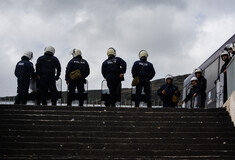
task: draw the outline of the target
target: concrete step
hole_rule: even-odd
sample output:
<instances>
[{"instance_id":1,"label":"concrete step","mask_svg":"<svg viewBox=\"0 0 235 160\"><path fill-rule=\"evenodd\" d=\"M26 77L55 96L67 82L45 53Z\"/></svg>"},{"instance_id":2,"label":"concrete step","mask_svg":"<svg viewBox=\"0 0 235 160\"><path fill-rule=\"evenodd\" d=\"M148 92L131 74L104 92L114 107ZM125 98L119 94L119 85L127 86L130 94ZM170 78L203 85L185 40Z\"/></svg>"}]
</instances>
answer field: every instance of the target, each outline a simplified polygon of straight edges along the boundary
<instances>
[{"instance_id":1,"label":"concrete step","mask_svg":"<svg viewBox=\"0 0 235 160\"><path fill-rule=\"evenodd\" d=\"M173 111L169 109L167 110L163 108L162 109L142 109L130 108L132 109L127 108L126 107L127 111L125 111L125 108L119 109L118 108L111 110L109 107L108 110L104 107L101 111L100 108L96 108L100 110L96 111L95 108L92 110L85 110L82 108L78 108L75 110L72 108L67 108L67 110L58 110L48 109L46 110L42 109L38 109L31 107L27 109L21 109L17 108L17 109L13 108L12 110L11 108L3 109L1 106L1 111L0 115L11 114L45 114L66 115L82 115L109 116L113 116L117 115L124 116L122 115L139 116L146 116L146 115L155 117L162 116L213 116L228 116L228 113L223 110L218 110L214 111L214 109L206 110L205 111L200 109L192 109L194 112L188 109L184 110L179 109L179 111Z\"/></svg>"},{"instance_id":2,"label":"concrete step","mask_svg":"<svg viewBox=\"0 0 235 160\"><path fill-rule=\"evenodd\" d=\"M126 116L118 116L120 115L112 116L105 116L85 115L62 115L46 114L48 115L42 114L22 114L20 115L16 114L17 115L12 114L10 115L8 114L4 115L1 115L0 120L9 119L13 119L11 120L18 119L22 119L22 120L26 119L32 120L36 119L45 120L69 120L73 119L75 120L94 121L98 121L102 120L107 121L189 121L212 122L231 122L231 118L227 116L222 116L218 117L214 116L157 116L159 117L151 116L138 116L134 117L127 114Z\"/></svg>"},{"instance_id":3,"label":"concrete step","mask_svg":"<svg viewBox=\"0 0 235 160\"><path fill-rule=\"evenodd\" d=\"M123 113L134 112L142 113L149 112L182 112L201 113L209 112L212 113L217 112L222 112L226 111L225 108L220 108L202 109L198 109L178 108L133 108L115 107L110 108L104 107L77 107L57 106L40 106L20 105L0 105L1 110L10 110L8 109L15 110L28 111L32 110L37 111L39 110L44 111L49 111L60 112L67 111L71 112L75 111L82 112L89 112L93 111L98 112L125 112Z\"/></svg>"},{"instance_id":4,"label":"concrete step","mask_svg":"<svg viewBox=\"0 0 235 160\"><path fill-rule=\"evenodd\" d=\"M44 137L48 136L61 137L94 137L92 138L101 137L113 137L118 138L123 137L136 138L147 137L152 138L156 137L175 138L191 138L189 137L198 138L227 138L232 137L230 138L235 138L235 132L204 132L203 134L199 132L173 132L175 131L169 132L153 132L149 131L141 132L118 132L108 131L110 132L104 131L106 132L100 131L92 131L88 132L84 131L51 131L31 130L21 130L17 131L17 130L4 131L5 130L1 131L1 135L19 136L23 137L30 136L37 136Z\"/></svg>"},{"instance_id":5,"label":"concrete step","mask_svg":"<svg viewBox=\"0 0 235 160\"><path fill-rule=\"evenodd\" d=\"M12 131L31 130L52 131L88 131L86 132L93 131L100 131L111 132L109 131L116 132L145 132L151 130L151 132L173 132L171 131L178 132L194 132L194 133L198 132L202 133L203 132L234 132L235 128L227 127L228 126L218 127L209 127L211 126L205 127L184 127L170 126L166 124L161 126L157 125L149 126L134 126L130 127L122 126L108 126L102 125L104 126L90 125L74 125L76 126L70 125L67 126L63 125L46 125L48 124L42 125L22 124L0 124L0 131Z\"/></svg>"},{"instance_id":6,"label":"concrete step","mask_svg":"<svg viewBox=\"0 0 235 160\"><path fill-rule=\"evenodd\" d=\"M82 108L78 107L46 106L30 106L0 105L0 159L41 159L45 160L52 159L161 159L194 159L200 160L235 159L235 130L228 114L224 108L216 109L198 109L166 108L149 109L147 108L110 108L86 107Z\"/></svg>"},{"instance_id":7,"label":"concrete step","mask_svg":"<svg viewBox=\"0 0 235 160\"><path fill-rule=\"evenodd\" d=\"M3 150L2 153L7 157L9 153L10 155L16 157L30 157L27 159L33 159L33 157L41 156L70 158L79 159L113 159L115 158L120 159L120 157L125 158L153 158L157 159L159 157L175 157L176 160L178 156L179 157L187 157L189 160L192 157L202 158L203 157L209 157L213 159L215 157L223 159L223 157L228 158L226 157L234 158L235 151L222 150L218 151L219 150L203 150L205 151L197 150L184 150L186 151L178 150L152 150L154 149L148 150L121 150L117 149L113 150L99 149L91 149L89 148L85 150L74 149L52 148L42 148L40 149L26 149L28 150L23 149L19 150L11 149Z\"/></svg>"},{"instance_id":8,"label":"concrete step","mask_svg":"<svg viewBox=\"0 0 235 160\"><path fill-rule=\"evenodd\" d=\"M107 144L105 143L110 143L114 144L119 143L133 143L131 144L138 143L149 143L162 144L166 144L166 142L170 142L170 144L176 144L174 145L181 144L186 144L184 145L193 144L202 144L221 145L229 144L230 145L235 144L235 138L227 137L229 138L218 138L220 137L212 138L170 138L172 137L166 138L147 138L149 137L135 138L123 137L119 138L109 137L94 137L96 138L88 137L83 137L85 138L79 137L50 137L30 136L25 137L17 136L1 136L0 139L1 142L43 142L55 142L62 143L66 142L68 143L72 142L89 143L87 144L93 143L97 144L102 143Z\"/></svg>"},{"instance_id":9,"label":"concrete step","mask_svg":"<svg viewBox=\"0 0 235 160\"><path fill-rule=\"evenodd\" d=\"M212 144L189 144L185 145L184 143L172 144L169 142L164 144L146 143L115 143L117 144L107 143L103 144L99 143L93 143L67 142L2 142L1 145L0 149L4 149L8 148L9 150L13 149L20 150L23 148L27 151L27 150L32 148L37 149L46 148L51 149L49 148L68 149L73 149L75 148L79 150L94 149L98 149L113 150L117 149L126 150L144 150L142 149L149 150L167 150L171 151L178 150L184 150L182 151L189 150L195 150L199 151L210 150L216 151L215 150L221 151L222 150L231 151L235 151L235 145L233 144L221 144L216 146Z\"/></svg>"},{"instance_id":10,"label":"concrete step","mask_svg":"<svg viewBox=\"0 0 235 160\"><path fill-rule=\"evenodd\" d=\"M19 125L25 124L26 125L49 125L54 126L58 125L71 126L69 125L78 126L122 126L130 127L151 126L163 127L161 126L187 127L233 127L233 123L231 121L229 122L221 122L217 121L213 122L190 121L107 121L101 120L97 121L93 120L94 121L76 120L72 116L70 120L59 120L61 119L55 120L40 120L40 118L36 120L26 119L5 119L0 121L0 124Z\"/></svg>"}]
</instances>

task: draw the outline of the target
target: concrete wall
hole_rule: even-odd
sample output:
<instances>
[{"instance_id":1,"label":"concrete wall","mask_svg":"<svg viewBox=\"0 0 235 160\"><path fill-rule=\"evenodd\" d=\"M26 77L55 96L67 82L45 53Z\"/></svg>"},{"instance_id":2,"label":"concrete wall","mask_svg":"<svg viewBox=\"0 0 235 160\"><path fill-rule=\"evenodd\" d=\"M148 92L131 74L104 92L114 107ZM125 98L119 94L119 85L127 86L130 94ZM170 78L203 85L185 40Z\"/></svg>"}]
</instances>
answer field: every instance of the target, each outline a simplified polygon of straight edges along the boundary
<instances>
[{"instance_id":1,"label":"concrete wall","mask_svg":"<svg viewBox=\"0 0 235 160\"><path fill-rule=\"evenodd\" d=\"M235 127L235 90L228 99L224 105L225 108L226 106L226 108L229 113L234 124Z\"/></svg>"}]
</instances>

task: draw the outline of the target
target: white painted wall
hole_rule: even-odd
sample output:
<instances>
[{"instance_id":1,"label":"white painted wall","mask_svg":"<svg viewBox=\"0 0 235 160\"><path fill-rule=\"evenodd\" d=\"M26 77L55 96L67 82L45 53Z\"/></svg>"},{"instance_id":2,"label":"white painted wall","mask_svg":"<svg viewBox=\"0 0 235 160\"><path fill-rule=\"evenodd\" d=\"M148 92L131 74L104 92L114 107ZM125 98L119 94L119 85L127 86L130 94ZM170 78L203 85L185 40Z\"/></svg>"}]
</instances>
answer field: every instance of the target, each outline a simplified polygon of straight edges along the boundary
<instances>
[{"instance_id":1,"label":"white painted wall","mask_svg":"<svg viewBox=\"0 0 235 160\"><path fill-rule=\"evenodd\" d=\"M226 106L226 108L229 113L234 124L235 127L235 91L233 91L233 92L224 105L225 108Z\"/></svg>"}]
</instances>

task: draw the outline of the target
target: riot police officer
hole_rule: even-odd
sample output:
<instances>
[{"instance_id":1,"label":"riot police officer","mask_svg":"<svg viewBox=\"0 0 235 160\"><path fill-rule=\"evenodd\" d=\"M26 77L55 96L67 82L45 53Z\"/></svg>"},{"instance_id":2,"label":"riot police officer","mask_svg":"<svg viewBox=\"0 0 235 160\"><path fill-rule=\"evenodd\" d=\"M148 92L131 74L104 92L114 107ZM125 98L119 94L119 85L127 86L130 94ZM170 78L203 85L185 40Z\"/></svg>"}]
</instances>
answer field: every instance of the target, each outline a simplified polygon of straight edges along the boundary
<instances>
[{"instance_id":1,"label":"riot police officer","mask_svg":"<svg viewBox=\"0 0 235 160\"><path fill-rule=\"evenodd\" d=\"M167 76L166 74L165 81L167 83L161 86L160 87L157 92L158 96L160 97L163 102L163 107L176 107L176 106L178 102L178 100L181 94L180 91L179 91L177 86L173 85L173 76L169 74Z\"/></svg>"},{"instance_id":2,"label":"riot police officer","mask_svg":"<svg viewBox=\"0 0 235 160\"><path fill-rule=\"evenodd\" d=\"M36 69L37 75L40 80L40 88L42 103L43 105L47 105L47 98L48 90L50 91L51 95L51 97L52 105L56 105L57 97L56 80L58 80L61 73L61 66L59 60L54 56L55 52L55 48L51 46L47 46L44 50L44 55L38 58L36 65Z\"/></svg>"},{"instance_id":3,"label":"riot police officer","mask_svg":"<svg viewBox=\"0 0 235 160\"><path fill-rule=\"evenodd\" d=\"M191 83L192 87L191 87L189 92L186 96L184 100L179 103L179 105L181 105L185 102L186 103L191 100L193 99L194 95L196 92L198 80L196 77L192 77L191 79ZM194 106L194 104L191 104L192 109Z\"/></svg>"},{"instance_id":4,"label":"riot police officer","mask_svg":"<svg viewBox=\"0 0 235 160\"><path fill-rule=\"evenodd\" d=\"M83 106L84 98L84 93L85 89L84 88L84 84L86 83L86 79L85 79L90 73L89 65L86 60L82 58L82 54L80 50L76 49L73 49L72 54L73 58L71 59L67 65L65 78L66 82L68 85L68 94L67 105L70 106L73 100L74 95L76 87L78 92L79 106ZM73 75L74 72L74 77Z\"/></svg>"},{"instance_id":5,"label":"riot police officer","mask_svg":"<svg viewBox=\"0 0 235 160\"><path fill-rule=\"evenodd\" d=\"M228 51L225 50L221 52L221 58L224 62L223 66L221 68L220 74L224 74L224 90L223 90L224 92L223 97L224 103L226 102L227 98L227 65L229 64L230 60L230 53L229 55Z\"/></svg>"},{"instance_id":6,"label":"riot police officer","mask_svg":"<svg viewBox=\"0 0 235 160\"><path fill-rule=\"evenodd\" d=\"M109 48L107 52L108 59L103 62L102 67L102 73L103 77L107 80L107 83L110 93L109 101L107 103L106 101L106 106L110 106L115 107L115 104L119 95L121 94L121 81L125 80L124 79L124 74L126 71L126 62L122 59L120 57L116 57L116 50L113 48Z\"/></svg>"},{"instance_id":7,"label":"riot police officer","mask_svg":"<svg viewBox=\"0 0 235 160\"><path fill-rule=\"evenodd\" d=\"M232 58L234 57L235 53L235 42L232 43L228 44L227 44L225 48L225 50L226 50L230 53ZM230 55L229 54L229 56L230 56Z\"/></svg>"},{"instance_id":8,"label":"riot police officer","mask_svg":"<svg viewBox=\"0 0 235 160\"><path fill-rule=\"evenodd\" d=\"M144 92L146 97L147 103L147 107L150 108L152 107L151 100L151 94L150 81L155 75L155 71L153 66L152 63L151 63L147 61L148 55L147 51L143 50L142 49L139 53L139 56L140 60L136 61L133 65L132 70L132 74L133 78L137 77L138 75L139 79L139 83L136 86L136 94L135 107L139 107L139 103L140 103L142 89L144 88Z\"/></svg>"},{"instance_id":9,"label":"riot police officer","mask_svg":"<svg viewBox=\"0 0 235 160\"><path fill-rule=\"evenodd\" d=\"M219 73L226 73L226 69L228 64L229 64L230 60L230 56L228 52L228 51L225 50L221 52L221 59L225 62L221 68L221 72Z\"/></svg>"},{"instance_id":10,"label":"riot police officer","mask_svg":"<svg viewBox=\"0 0 235 160\"><path fill-rule=\"evenodd\" d=\"M34 69L33 65L30 61L33 57L33 52L29 51L26 51L21 58L21 62L20 60L16 65L15 70L15 75L17 78L17 82L18 86L17 89L17 93L18 93L15 100L15 104L26 104L27 102L27 98L30 81L30 78L34 78Z\"/></svg>"},{"instance_id":11,"label":"riot police officer","mask_svg":"<svg viewBox=\"0 0 235 160\"><path fill-rule=\"evenodd\" d=\"M196 77L197 77L198 81L196 92L195 94L194 92L194 97L197 97L197 104L199 108L205 108L206 95L207 81L203 75L202 74L203 72L201 68L196 68L194 72Z\"/></svg>"}]
</instances>

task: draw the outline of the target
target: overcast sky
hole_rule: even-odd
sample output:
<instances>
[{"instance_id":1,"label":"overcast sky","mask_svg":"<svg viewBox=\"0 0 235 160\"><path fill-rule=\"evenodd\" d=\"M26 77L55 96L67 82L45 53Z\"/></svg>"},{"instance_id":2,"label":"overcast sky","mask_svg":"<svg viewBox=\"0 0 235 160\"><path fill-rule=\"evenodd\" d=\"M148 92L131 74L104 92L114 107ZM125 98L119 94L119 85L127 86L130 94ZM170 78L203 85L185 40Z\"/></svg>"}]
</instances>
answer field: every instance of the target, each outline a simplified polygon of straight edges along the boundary
<instances>
[{"instance_id":1,"label":"overcast sky","mask_svg":"<svg viewBox=\"0 0 235 160\"><path fill-rule=\"evenodd\" d=\"M155 80L163 77L169 73L175 76L190 73L203 62L227 40L235 33L235 17L234 0L129 0L22 0L0 0L0 73L1 77L0 92L0 96L16 95L16 78L14 75L15 66L25 51L30 50L34 52L34 59L31 61L35 64L38 57L43 55L43 49L48 45L54 46L56 50L55 56L60 60L62 67L62 73L61 77L64 82L65 69L68 62L72 57L69 53L73 48L79 48L82 52L83 58L87 60L90 66L91 73L88 78L89 84L89 89L100 89L102 78L101 71L101 64L107 57L106 52L109 47L114 47L117 51L117 55L125 60L128 64L123 87L129 87L132 79L131 72L131 68L133 64L138 58L138 52L143 49L147 50L149 54L149 61L153 63L156 71ZM66 90L66 86L63 82L63 90Z\"/></svg>"}]
</instances>

